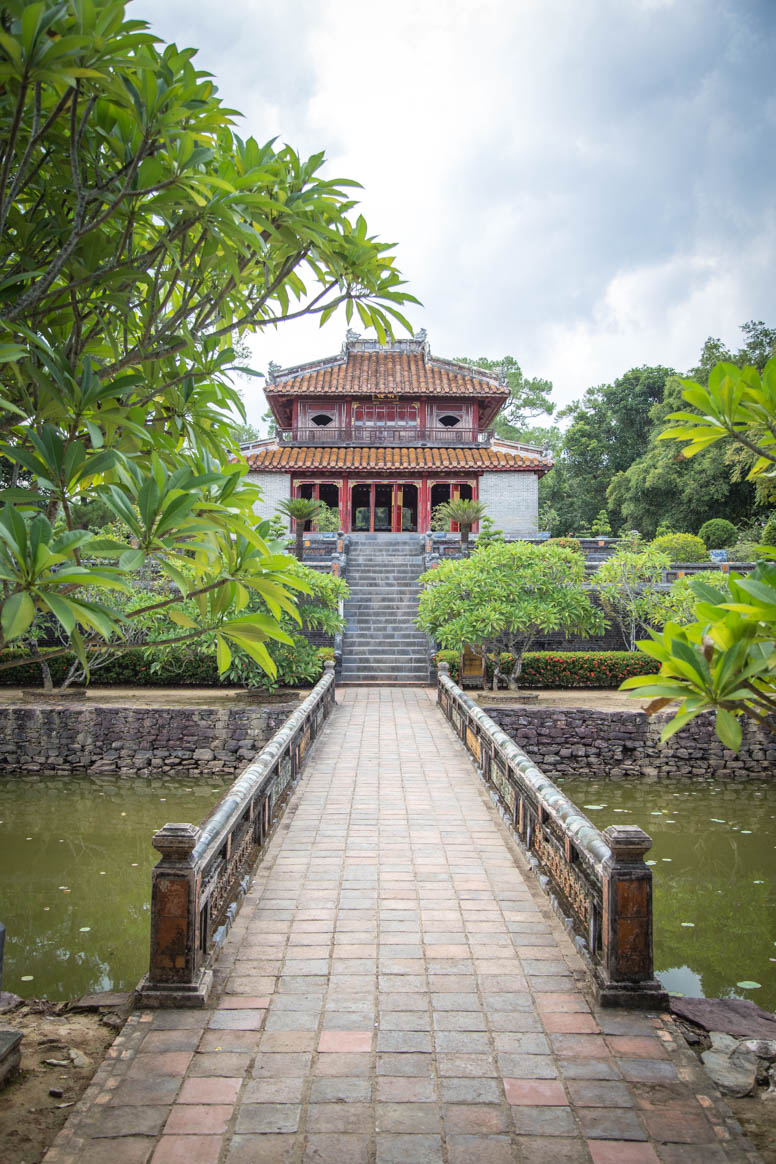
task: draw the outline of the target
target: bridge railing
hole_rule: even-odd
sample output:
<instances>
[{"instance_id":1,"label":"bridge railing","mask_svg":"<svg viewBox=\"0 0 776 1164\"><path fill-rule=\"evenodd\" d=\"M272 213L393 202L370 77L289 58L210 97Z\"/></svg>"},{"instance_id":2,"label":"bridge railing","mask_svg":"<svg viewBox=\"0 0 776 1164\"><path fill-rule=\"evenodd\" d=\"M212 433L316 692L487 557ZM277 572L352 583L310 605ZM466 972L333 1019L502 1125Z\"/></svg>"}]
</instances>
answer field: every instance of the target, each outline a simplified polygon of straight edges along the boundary
<instances>
[{"instance_id":1,"label":"bridge railing","mask_svg":"<svg viewBox=\"0 0 776 1164\"><path fill-rule=\"evenodd\" d=\"M496 797L541 884L576 939L576 946L591 968L601 1005L655 1007L665 1004L666 996L653 974L652 910L652 875L643 858L653 841L639 826L612 826L600 832L502 729L450 679L447 663L438 667L438 704L476 762L479 772Z\"/></svg>"},{"instance_id":2,"label":"bridge railing","mask_svg":"<svg viewBox=\"0 0 776 1164\"><path fill-rule=\"evenodd\" d=\"M300 773L307 752L335 703L334 662L326 661L323 678L242 773L200 827L187 823L168 823L154 835L152 843L162 856L152 872L150 968L138 987L141 1004L148 1006L203 1006L213 983L211 965L236 915L239 901L247 890L250 872L276 821L279 808Z\"/></svg>"}]
</instances>

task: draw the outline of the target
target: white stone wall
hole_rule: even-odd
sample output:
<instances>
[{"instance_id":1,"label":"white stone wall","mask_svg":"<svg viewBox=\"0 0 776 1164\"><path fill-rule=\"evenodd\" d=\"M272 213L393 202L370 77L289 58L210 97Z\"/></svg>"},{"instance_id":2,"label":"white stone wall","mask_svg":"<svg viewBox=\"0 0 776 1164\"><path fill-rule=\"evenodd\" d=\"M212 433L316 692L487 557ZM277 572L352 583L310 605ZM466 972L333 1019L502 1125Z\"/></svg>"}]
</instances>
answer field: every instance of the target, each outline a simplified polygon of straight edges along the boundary
<instances>
[{"instance_id":1,"label":"white stone wall","mask_svg":"<svg viewBox=\"0 0 776 1164\"><path fill-rule=\"evenodd\" d=\"M479 499L487 506L487 514L498 528L509 534L528 536L535 535L538 529L538 474L525 471L516 472L502 471L482 474L479 483Z\"/></svg>"},{"instance_id":2,"label":"white stone wall","mask_svg":"<svg viewBox=\"0 0 776 1164\"><path fill-rule=\"evenodd\" d=\"M291 495L291 474L272 472L250 472L246 475L248 481L259 486L262 492L262 501L253 508L258 518L265 519L271 518L276 512L278 504L281 500L289 499ZM287 528L291 526L289 520L281 513L280 515Z\"/></svg>"}]
</instances>

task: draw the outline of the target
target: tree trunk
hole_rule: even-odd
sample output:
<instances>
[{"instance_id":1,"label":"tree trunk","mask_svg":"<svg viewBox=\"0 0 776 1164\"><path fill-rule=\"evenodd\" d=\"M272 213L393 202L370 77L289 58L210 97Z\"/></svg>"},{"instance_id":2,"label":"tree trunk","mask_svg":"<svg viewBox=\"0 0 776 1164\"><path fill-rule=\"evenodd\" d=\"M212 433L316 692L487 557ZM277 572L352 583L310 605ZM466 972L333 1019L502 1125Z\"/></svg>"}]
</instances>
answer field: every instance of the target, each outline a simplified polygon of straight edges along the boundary
<instances>
[{"instance_id":1,"label":"tree trunk","mask_svg":"<svg viewBox=\"0 0 776 1164\"><path fill-rule=\"evenodd\" d=\"M295 551L297 559L301 562L303 561L304 547L303 541L304 533L304 522L297 519L295 519L295 528L296 538Z\"/></svg>"},{"instance_id":2,"label":"tree trunk","mask_svg":"<svg viewBox=\"0 0 776 1164\"><path fill-rule=\"evenodd\" d=\"M49 692L53 691L53 681L49 665L45 659L41 659L40 662L44 691Z\"/></svg>"},{"instance_id":3,"label":"tree trunk","mask_svg":"<svg viewBox=\"0 0 776 1164\"><path fill-rule=\"evenodd\" d=\"M459 526L460 530L461 548L462 555L467 558L469 549L469 536L471 527L469 525L461 524Z\"/></svg>"},{"instance_id":4,"label":"tree trunk","mask_svg":"<svg viewBox=\"0 0 776 1164\"><path fill-rule=\"evenodd\" d=\"M515 691L519 689L519 680L522 670L523 656L525 648L517 654L516 659L508 680L509 689Z\"/></svg>"}]
</instances>

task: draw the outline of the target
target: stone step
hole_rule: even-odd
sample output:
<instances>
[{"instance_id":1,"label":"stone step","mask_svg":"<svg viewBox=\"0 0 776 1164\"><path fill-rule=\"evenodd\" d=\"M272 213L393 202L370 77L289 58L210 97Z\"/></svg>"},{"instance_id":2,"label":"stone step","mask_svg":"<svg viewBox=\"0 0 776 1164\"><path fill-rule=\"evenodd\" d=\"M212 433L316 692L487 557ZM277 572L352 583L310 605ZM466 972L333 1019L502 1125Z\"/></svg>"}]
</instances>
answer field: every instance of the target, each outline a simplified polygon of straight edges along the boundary
<instances>
[{"instance_id":1,"label":"stone step","mask_svg":"<svg viewBox=\"0 0 776 1164\"><path fill-rule=\"evenodd\" d=\"M394 635L389 631L373 631L368 629L343 636L343 651L352 651L393 649L414 654L421 653L426 654L429 649L428 639L424 636L413 639L403 636Z\"/></svg>"},{"instance_id":2,"label":"stone step","mask_svg":"<svg viewBox=\"0 0 776 1164\"><path fill-rule=\"evenodd\" d=\"M355 648L343 646L342 662L367 663L397 662L412 664L428 658L428 652L424 648L416 651L396 650L374 650L367 647Z\"/></svg>"},{"instance_id":3,"label":"stone step","mask_svg":"<svg viewBox=\"0 0 776 1164\"><path fill-rule=\"evenodd\" d=\"M387 660L381 660L374 663L363 663L347 665L343 663L341 671L342 677L347 678L371 677L382 675L402 676L403 675L414 678L421 678L429 674L429 668L427 664L422 666L408 666L399 662Z\"/></svg>"}]
</instances>

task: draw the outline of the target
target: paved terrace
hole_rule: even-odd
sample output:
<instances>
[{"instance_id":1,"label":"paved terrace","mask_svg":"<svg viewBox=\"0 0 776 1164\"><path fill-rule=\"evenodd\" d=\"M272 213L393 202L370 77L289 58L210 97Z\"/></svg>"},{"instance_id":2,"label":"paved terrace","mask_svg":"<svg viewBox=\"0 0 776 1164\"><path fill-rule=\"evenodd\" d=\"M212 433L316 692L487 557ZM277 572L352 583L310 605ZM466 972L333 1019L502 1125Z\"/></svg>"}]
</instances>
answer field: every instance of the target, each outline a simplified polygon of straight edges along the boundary
<instances>
[{"instance_id":1,"label":"paved terrace","mask_svg":"<svg viewBox=\"0 0 776 1164\"><path fill-rule=\"evenodd\" d=\"M380 688L342 691L226 944L218 966L221 991L211 1009L135 1013L47 1158L47 1164L184 1164L507 1164L512 1161L641 1164L756 1160L687 1048L676 1044L660 1016L591 1010L581 965L493 808L462 745L433 704L433 691Z\"/></svg>"}]
</instances>

